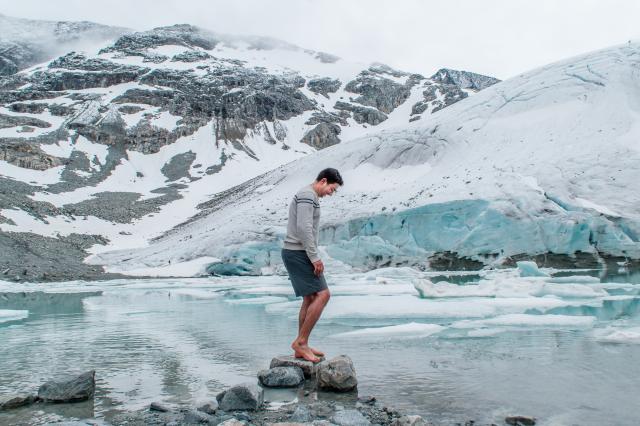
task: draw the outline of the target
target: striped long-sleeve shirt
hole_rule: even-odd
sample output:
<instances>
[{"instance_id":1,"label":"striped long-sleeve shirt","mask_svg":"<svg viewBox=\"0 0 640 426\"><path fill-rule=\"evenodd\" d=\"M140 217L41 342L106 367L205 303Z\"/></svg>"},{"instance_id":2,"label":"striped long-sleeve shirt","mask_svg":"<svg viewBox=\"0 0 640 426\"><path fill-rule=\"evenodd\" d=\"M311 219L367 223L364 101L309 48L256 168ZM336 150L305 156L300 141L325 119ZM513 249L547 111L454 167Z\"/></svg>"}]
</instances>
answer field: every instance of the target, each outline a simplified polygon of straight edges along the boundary
<instances>
[{"instance_id":1,"label":"striped long-sleeve shirt","mask_svg":"<svg viewBox=\"0 0 640 426\"><path fill-rule=\"evenodd\" d=\"M290 204L287 230L287 234L284 241L284 248L291 250L305 250L312 263L320 260L318 253L318 236L320 212L319 198L313 189L311 185L307 185L297 192Z\"/></svg>"}]
</instances>

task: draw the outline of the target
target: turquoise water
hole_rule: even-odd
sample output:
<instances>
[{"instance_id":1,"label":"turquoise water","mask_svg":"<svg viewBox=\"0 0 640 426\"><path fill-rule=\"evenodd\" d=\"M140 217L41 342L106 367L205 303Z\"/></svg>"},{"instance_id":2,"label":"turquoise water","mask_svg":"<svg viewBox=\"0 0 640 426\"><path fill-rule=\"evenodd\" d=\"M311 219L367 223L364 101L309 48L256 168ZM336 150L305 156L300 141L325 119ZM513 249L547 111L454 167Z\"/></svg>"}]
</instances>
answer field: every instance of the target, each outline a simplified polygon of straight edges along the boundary
<instances>
[{"instance_id":1,"label":"turquoise water","mask_svg":"<svg viewBox=\"0 0 640 426\"><path fill-rule=\"evenodd\" d=\"M426 417L436 425L468 421L502 424L505 414L535 415L543 425L570 425L637 424L640 407L640 286L635 279L609 278L616 283L598 282L576 277L575 282L545 283L538 279L522 279L510 272L490 274L453 287L435 283L442 295L422 300L412 284L415 279L429 278L427 274L398 268L365 274L329 276L333 297L310 342L330 355L349 354L358 371L360 395L376 395L383 403ZM39 424L60 419L91 417L108 421L117 412L142 408L157 400L176 407L193 404L236 383L249 380L276 355L286 354L296 331L296 313L299 303L293 296L285 277L144 280L36 285L0 284L0 292L47 290L48 294L0 304L0 310L28 310L28 317L0 322L0 393L36 390L45 380L95 368L98 388L93 402L22 409L0 414L0 424ZM486 289L484 296L457 294L457 288L474 286ZM81 291L101 291L103 295L79 295Z\"/></svg>"}]
</instances>

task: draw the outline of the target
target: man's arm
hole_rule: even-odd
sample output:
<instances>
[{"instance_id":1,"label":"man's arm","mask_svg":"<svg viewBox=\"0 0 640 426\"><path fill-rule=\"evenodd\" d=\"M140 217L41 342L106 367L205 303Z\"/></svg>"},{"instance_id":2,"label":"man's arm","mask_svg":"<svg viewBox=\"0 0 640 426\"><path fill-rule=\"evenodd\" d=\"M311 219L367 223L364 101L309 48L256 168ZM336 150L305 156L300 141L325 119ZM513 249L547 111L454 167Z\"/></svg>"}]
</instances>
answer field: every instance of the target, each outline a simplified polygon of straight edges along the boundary
<instances>
[{"instance_id":1,"label":"man's arm","mask_svg":"<svg viewBox=\"0 0 640 426\"><path fill-rule=\"evenodd\" d=\"M320 260L317 249L313 229L314 200L307 198L298 198L296 202L297 214L297 221L296 225L297 229L297 233L306 252L311 262L314 263Z\"/></svg>"}]
</instances>

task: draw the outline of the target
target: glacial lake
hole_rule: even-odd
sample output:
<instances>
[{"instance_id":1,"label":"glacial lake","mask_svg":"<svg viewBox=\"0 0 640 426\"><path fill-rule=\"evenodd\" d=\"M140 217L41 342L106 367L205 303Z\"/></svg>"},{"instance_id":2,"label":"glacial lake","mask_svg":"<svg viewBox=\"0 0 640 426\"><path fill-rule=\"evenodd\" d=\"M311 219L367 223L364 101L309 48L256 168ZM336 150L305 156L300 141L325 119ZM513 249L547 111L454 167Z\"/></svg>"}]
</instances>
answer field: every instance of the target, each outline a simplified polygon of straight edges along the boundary
<instances>
[{"instance_id":1,"label":"glacial lake","mask_svg":"<svg viewBox=\"0 0 640 426\"><path fill-rule=\"evenodd\" d=\"M545 277L521 278L516 269L472 273L427 273L404 268L391 268L364 273L327 275L333 296L312 336L311 344L325 351L329 357L347 353L353 360L359 377L359 395L375 395L382 403L412 414L419 414L438 426L473 420L478 424L504 424L504 416L514 414L536 416L539 425L636 425L640 414L640 275L623 271L606 275L598 271L564 271ZM156 400L173 407L190 406L239 382L254 381L258 370L267 368L271 357L287 353L297 330L297 313L299 305L285 276L175 279L151 279L35 284L0 283L0 394L32 391L49 379L96 369L96 400L73 404L35 406L0 413L0 424L43 424L57 420L94 418L107 421L122 411L143 409Z\"/></svg>"}]
</instances>

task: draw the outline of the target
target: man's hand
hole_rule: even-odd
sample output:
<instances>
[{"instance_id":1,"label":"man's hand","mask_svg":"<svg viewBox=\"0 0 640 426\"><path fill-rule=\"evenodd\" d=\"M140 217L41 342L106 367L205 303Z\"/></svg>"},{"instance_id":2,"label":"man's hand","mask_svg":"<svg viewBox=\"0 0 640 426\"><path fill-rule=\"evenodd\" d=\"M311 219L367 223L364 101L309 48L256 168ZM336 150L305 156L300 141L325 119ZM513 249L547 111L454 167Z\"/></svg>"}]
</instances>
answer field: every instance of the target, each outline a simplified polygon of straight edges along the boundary
<instances>
[{"instance_id":1,"label":"man's hand","mask_svg":"<svg viewBox=\"0 0 640 426\"><path fill-rule=\"evenodd\" d=\"M322 261L323 260L319 260L315 262L313 262L314 270L314 274L317 276L323 275L322 274L324 270L324 265Z\"/></svg>"}]
</instances>

